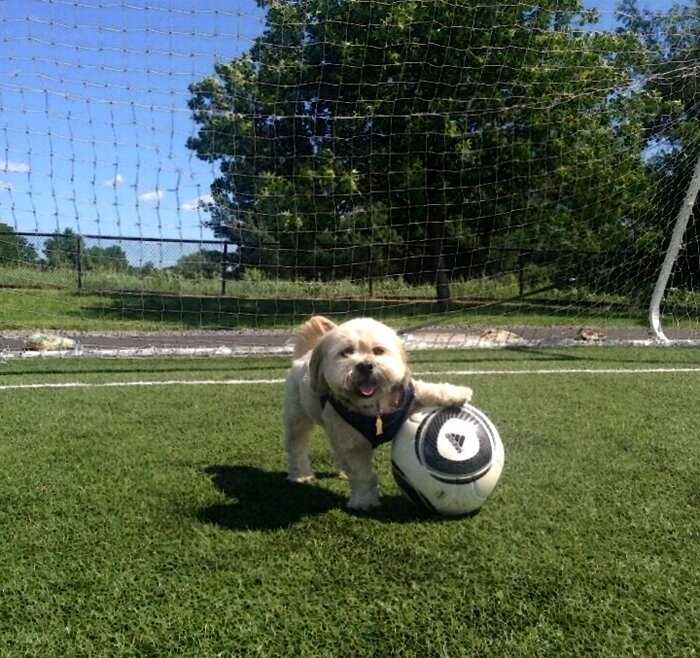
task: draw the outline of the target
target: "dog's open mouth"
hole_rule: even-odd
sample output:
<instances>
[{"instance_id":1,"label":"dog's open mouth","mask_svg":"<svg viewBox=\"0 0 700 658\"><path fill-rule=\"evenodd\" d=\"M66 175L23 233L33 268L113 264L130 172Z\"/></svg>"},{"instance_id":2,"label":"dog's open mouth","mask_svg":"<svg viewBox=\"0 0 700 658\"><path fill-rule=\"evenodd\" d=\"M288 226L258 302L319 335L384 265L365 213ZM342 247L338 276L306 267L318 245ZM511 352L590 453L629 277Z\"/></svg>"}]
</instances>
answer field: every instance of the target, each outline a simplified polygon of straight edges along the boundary
<instances>
[{"instance_id":1,"label":"dog's open mouth","mask_svg":"<svg viewBox=\"0 0 700 658\"><path fill-rule=\"evenodd\" d=\"M369 383L365 383L364 384L360 384L357 388L360 395L367 398L371 397L375 394L379 387L375 384Z\"/></svg>"}]
</instances>

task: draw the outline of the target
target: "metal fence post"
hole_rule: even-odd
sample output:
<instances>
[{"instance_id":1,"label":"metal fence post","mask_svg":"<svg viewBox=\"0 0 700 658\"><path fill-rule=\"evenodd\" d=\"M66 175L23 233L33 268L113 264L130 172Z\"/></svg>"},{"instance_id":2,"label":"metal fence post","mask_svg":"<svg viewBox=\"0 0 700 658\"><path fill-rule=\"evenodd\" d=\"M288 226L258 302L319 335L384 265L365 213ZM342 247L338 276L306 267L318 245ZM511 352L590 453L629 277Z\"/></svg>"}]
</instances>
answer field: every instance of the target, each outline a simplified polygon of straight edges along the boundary
<instances>
[{"instance_id":1,"label":"metal fence post","mask_svg":"<svg viewBox=\"0 0 700 658\"><path fill-rule=\"evenodd\" d=\"M520 249L518 252L518 279L519 293L519 297L522 298L524 294L524 276L525 258L523 253Z\"/></svg>"},{"instance_id":2,"label":"metal fence post","mask_svg":"<svg viewBox=\"0 0 700 658\"><path fill-rule=\"evenodd\" d=\"M224 296L226 292L226 271L228 259L228 242L224 242L223 247L222 261L221 272L221 296Z\"/></svg>"},{"instance_id":3,"label":"metal fence post","mask_svg":"<svg viewBox=\"0 0 700 658\"><path fill-rule=\"evenodd\" d=\"M78 291L81 291L83 287L82 274L82 246L81 241L82 239L80 235L76 235L75 267L76 265Z\"/></svg>"}]
</instances>

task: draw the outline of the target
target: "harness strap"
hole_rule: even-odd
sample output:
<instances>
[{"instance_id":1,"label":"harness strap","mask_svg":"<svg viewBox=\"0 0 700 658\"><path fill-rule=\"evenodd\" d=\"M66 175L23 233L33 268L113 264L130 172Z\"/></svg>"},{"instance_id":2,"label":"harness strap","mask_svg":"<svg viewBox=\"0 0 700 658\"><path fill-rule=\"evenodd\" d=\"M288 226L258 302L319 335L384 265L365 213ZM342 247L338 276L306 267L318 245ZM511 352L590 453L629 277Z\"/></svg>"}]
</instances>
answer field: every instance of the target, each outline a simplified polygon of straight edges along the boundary
<instances>
[{"instance_id":1,"label":"harness strap","mask_svg":"<svg viewBox=\"0 0 700 658\"><path fill-rule=\"evenodd\" d=\"M352 411L331 395L326 393L319 398L323 409L328 402L344 420L364 436L374 448L393 439L408 416L415 400L415 391L412 381L403 390L398 408L392 412L375 416L369 416Z\"/></svg>"}]
</instances>

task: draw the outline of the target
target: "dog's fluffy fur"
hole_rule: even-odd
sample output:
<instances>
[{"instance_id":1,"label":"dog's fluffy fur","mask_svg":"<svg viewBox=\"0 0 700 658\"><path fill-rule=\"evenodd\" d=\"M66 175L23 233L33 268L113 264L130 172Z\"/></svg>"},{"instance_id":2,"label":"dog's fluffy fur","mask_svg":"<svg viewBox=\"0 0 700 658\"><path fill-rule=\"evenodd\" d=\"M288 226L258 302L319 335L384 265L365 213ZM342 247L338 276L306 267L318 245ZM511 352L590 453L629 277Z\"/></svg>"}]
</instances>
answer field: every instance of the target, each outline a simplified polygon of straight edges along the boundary
<instances>
[{"instance_id":1,"label":"dog's fluffy fur","mask_svg":"<svg viewBox=\"0 0 700 658\"><path fill-rule=\"evenodd\" d=\"M311 481L314 476L308 453L309 434L315 422L326 430L339 469L350 479L351 493L348 508L356 510L366 510L379 505L378 480L372 466L373 447L359 432L338 415L331 404L321 405L320 395L330 394L351 410L369 416L388 413L395 409L405 386L412 380L415 391L414 410L421 407L459 405L471 400L472 392L470 388L445 384L434 384L413 380L401 341L392 329L372 319L356 319L337 325L322 316L314 316L299 329L295 347L293 364L287 379L284 411L285 439L288 461L288 480L299 483Z\"/></svg>"}]
</instances>

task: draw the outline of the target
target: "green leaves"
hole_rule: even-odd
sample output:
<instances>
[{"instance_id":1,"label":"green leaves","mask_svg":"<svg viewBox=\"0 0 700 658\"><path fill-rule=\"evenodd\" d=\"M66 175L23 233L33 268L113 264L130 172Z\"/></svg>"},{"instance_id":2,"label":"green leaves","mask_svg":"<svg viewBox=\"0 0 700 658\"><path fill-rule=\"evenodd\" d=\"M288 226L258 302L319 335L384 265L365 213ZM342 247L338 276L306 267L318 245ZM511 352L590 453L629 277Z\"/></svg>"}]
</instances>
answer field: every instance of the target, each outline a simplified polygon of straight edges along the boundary
<instances>
[{"instance_id":1,"label":"green leaves","mask_svg":"<svg viewBox=\"0 0 700 658\"><path fill-rule=\"evenodd\" d=\"M665 98L646 89L639 70L650 58L648 43L633 32L617 33L582 29L597 17L575 0L542 2L535 7L461 1L403 2L309 0L304 3L278 0L261 4L268 8L265 30L248 52L232 62L217 65L213 75L192 86L190 105L199 133L187 143L204 161L221 161L221 175L213 182L212 226L217 233L259 245L241 256L257 265L287 265L278 275L338 277L352 275L347 247L368 245L367 236L377 241L370 260L383 271L430 282L445 265L433 259L450 252L461 276L482 275L488 258L491 269L500 267L490 247L495 244L588 252L627 249L634 239L630 218L644 217L649 171L641 156L648 142L648 127L663 113ZM587 254L567 264L567 268L590 271Z\"/></svg>"},{"instance_id":2,"label":"green leaves","mask_svg":"<svg viewBox=\"0 0 700 658\"><path fill-rule=\"evenodd\" d=\"M23 237L16 234L13 228L6 224L0 222L0 265L7 266L34 264L38 258L37 252L30 242Z\"/></svg>"}]
</instances>

